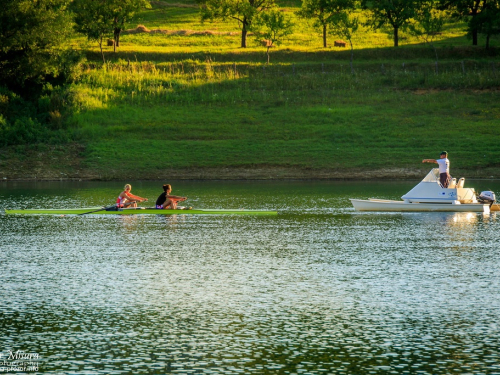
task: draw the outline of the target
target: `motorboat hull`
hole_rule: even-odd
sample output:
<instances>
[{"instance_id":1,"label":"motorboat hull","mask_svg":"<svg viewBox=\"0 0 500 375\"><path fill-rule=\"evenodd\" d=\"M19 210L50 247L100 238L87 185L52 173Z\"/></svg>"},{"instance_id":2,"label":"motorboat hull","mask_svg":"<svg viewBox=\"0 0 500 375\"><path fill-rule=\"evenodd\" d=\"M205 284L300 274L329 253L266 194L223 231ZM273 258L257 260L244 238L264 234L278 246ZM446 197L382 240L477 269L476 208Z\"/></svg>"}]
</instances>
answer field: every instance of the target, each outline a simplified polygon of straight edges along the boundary
<instances>
[{"instance_id":1,"label":"motorboat hull","mask_svg":"<svg viewBox=\"0 0 500 375\"><path fill-rule=\"evenodd\" d=\"M463 204L439 203L412 203L401 201L374 199L364 200L354 199L350 199L356 211L370 211L393 212L490 212L490 204L473 203Z\"/></svg>"},{"instance_id":2,"label":"motorboat hull","mask_svg":"<svg viewBox=\"0 0 500 375\"><path fill-rule=\"evenodd\" d=\"M464 178L460 179L458 185L454 182L445 187L441 185L439 175L439 170L435 167L425 176L423 180L407 193L401 197L402 201L375 199L364 200L356 199L350 199L356 211L414 212L488 212L498 210L498 205L478 201L474 188L464 188Z\"/></svg>"}]
</instances>

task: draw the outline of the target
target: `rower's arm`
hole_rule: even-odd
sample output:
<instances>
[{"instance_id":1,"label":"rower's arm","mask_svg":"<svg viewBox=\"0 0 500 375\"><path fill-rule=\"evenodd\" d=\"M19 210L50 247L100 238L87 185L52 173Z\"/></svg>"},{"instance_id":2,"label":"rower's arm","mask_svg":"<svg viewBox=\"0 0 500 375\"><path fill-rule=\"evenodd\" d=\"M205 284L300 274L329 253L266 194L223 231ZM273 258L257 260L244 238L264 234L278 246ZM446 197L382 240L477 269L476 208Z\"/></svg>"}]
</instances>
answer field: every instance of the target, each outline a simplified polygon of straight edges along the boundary
<instances>
[{"instance_id":1,"label":"rower's arm","mask_svg":"<svg viewBox=\"0 0 500 375\"><path fill-rule=\"evenodd\" d=\"M130 193L125 193L126 196L131 199L136 200L143 201L147 201L147 199L145 198L140 197L132 194Z\"/></svg>"},{"instance_id":2,"label":"rower's arm","mask_svg":"<svg viewBox=\"0 0 500 375\"><path fill-rule=\"evenodd\" d=\"M421 162L424 163L434 163L438 164L436 160L434 159L425 159Z\"/></svg>"},{"instance_id":3,"label":"rower's arm","mask_svg":"<svg viewBox=\"0 0 500 375\"><path fill-rule=\"evenodd\" d=\"M177 196L171 195L167 195L166 197L167 199L178 200L182 201L187 199L187 197Z\"/></svg>"}]
</instances>

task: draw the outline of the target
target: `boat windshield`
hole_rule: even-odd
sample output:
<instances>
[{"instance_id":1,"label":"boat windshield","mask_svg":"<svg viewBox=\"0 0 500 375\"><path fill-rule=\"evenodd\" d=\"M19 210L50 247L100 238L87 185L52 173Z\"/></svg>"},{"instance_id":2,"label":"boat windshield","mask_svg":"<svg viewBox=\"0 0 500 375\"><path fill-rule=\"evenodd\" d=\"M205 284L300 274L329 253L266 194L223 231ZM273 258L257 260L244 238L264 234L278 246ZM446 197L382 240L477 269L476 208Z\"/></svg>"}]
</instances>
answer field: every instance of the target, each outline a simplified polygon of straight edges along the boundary
<instances>
[{"instance_id":1,"label":"boat windshield","mask_svg":"<svg viewBox=\"0 0 500 375\"><path fill-rule=\"evenodd\" d=\"M423 182L439 182L439 169L437 168L435 168L431 170L422 181Z\"/></svg>"}]
</instances>

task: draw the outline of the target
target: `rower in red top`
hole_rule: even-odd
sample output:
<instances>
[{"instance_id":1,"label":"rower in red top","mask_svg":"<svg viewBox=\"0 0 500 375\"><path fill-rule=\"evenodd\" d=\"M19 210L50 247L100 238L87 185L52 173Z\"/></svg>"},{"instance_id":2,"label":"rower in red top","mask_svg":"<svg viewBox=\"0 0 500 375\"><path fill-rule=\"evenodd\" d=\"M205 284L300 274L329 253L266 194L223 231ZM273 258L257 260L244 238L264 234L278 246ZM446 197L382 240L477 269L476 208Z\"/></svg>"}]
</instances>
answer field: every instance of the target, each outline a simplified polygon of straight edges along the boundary
<instances>
[{"instance_id":1,"label":"rower in red top","mask_svg":"<svg viewBox=\"0 0 500 375\"><path fill-rule=\"evenodd\" d=\"M170 184L164 184L163 187L164 192L159 196L156 202L156 208L159 209L177 209L177 203L180 201L184 201L188 198L186 197L170 195L172 188Z\"/></svg>"},{"instance_id":2,"label":"rower in red top","mask_svg":"<svg viewBox=\"0 0 500 375\"><path fill-rule=\"evenodd\" d=\"M147 198L143 198L132 194L130 192L132 188L130 184L126 184L123 191L118 196L116 204L118 208L136 208L137 206L137 202L145 202L149 200Z\"/></svg>"}]
</instances>

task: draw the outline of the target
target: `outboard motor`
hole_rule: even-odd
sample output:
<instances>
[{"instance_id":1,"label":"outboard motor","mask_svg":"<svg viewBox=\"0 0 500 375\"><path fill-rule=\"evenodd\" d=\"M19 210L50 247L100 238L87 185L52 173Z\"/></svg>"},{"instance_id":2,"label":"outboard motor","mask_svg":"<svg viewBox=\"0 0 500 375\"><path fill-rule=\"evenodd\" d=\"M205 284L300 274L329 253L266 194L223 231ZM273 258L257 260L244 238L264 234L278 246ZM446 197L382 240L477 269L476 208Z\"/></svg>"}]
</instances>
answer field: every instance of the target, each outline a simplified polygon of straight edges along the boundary
<instances>
[{"instance_id":1,"label":"outboard motor","mask_svg":"<svg viewBox=\"0 0 500 375\"><path fill-rule=\"evenodd\" d=\"M490 204L490 208L496 200L496 197L494 192L490 191L484 191L480 193L480 194L477 198L477 200L481 203Z\"/></svg>"}]
</instances>

